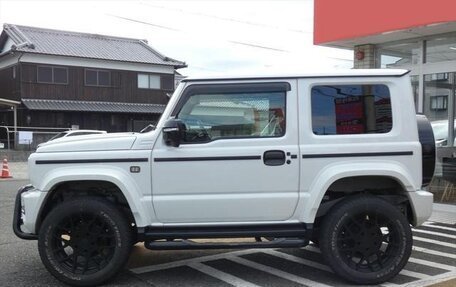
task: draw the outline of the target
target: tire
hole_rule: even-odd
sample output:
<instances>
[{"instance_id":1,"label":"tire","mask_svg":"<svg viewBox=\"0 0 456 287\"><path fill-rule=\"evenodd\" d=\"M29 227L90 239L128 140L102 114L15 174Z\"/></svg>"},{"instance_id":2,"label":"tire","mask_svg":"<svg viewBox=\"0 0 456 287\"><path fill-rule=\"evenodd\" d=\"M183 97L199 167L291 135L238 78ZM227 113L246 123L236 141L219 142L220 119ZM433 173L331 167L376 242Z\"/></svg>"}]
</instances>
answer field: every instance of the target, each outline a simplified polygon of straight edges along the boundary
<instances>
[{"instance_id":1,"label":"tire","mask_svg":"<svg viewBox=\"0 0 456 287\"><path fill-rule=\"evenodd\" d=\"M395 207L385 200L372 196L354 196L346 199L337 204L325 217L321 226L319 242L321 252L324 258L336 274L353 283L360 284L377 284L387 281L400 272L407 262L411 253L413 242L411 228L405 216Z\"/></svg>"},{"instance_id":2,"label":"tire","mask_svg":"<svg viewBox=\"0 0 456 287\"><path fill-rule=\"evenodd\" d=\"M40 229L38 243L39 254L43 263L49 272L60 281L75 286L94 286L105 282L114 276L123 268L129 257L133 240L129 223L119 210L111 203L95 198L83 198L62 203L49 212Z\"/></svg>"}]
</instances>

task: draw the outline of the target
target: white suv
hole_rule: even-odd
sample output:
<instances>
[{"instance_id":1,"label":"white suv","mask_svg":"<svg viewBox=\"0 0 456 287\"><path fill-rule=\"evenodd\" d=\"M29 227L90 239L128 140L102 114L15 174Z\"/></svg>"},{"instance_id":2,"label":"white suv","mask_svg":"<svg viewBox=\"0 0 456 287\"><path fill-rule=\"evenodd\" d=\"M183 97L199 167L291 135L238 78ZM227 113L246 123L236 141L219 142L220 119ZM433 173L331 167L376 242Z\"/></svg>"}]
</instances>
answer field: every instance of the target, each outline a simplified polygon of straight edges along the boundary
<instances>
[{"instance_id":1,"label":"white suv","mask_svg":"<svg viewBox=\"0 0 456 287\"><path fill-rule=\"evenodd\" d=\"M155 130L136 134L106 134L75 140L68 138L41 146L29 159L30 184L18 191L13 227L16 234L23 239L37 239L41 259L49 271L63 282L78 286L98 285L114 276L125 264L133 244L144 241L145 247L152 249L255 248L304 247L312 241L320 247L323 255L335 272L346 279L358 284L378 284L396 275L408 261L412 247L411 225L418 226L431 215L433 196L422 189L434 175L435 145L431 127L425 117L415 115L410 79L405 70L352 70L338 73L288 76L185 79L171 99ZM201 243L190 240L196 238L241 238L256 237L256 242Z\"/></svg>"}]
</instances>

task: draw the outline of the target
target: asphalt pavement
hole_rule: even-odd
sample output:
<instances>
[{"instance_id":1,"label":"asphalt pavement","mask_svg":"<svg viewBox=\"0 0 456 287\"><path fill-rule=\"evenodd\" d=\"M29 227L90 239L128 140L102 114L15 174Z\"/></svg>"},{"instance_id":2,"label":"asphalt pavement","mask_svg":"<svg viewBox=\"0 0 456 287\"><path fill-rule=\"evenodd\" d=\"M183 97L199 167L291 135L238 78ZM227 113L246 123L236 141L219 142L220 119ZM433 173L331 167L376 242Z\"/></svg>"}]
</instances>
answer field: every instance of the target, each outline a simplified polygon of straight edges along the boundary
<instances>
[{"instance_id":1,"label":"asphalt pavement","mask_svg":"<svg viewBox=\"0 0 456 287\"><path fill-rule=\"evenodd\" d=\"M351 286L335 275L323 261L318 248L312 245L302 249L266 249L228 250L176 251L150 251L138 244L134 249L127 268L105 286L253 286ZM381 286L456 286L456 206L444 206L435 211L431 220L421 227L413 230L414 240L414 250L408 264L400 274ZM26 184L27 180L0 180L0 286L63 286L46 271L39 258L36 241L26 241L16 238L11 229L12 214L16 190L22 185Z\"/></svg>"}]
</instances>

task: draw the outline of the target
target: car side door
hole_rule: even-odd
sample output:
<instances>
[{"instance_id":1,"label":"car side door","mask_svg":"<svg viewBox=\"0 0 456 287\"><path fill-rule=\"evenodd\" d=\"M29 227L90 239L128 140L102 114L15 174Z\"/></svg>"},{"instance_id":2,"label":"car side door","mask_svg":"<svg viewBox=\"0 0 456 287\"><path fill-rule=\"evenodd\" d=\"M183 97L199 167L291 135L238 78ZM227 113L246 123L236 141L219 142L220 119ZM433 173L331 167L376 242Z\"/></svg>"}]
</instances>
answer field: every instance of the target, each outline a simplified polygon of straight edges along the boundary
<instances>
[{"instance_id":1,"label":"car side door","mask_svg":"<svg viewBox=\"0 0 456 287\"><path fill-rule=\"evenodd\" d=\"M179 147L168 146L163 139L163 132L159 135L153 151L152 173L153 203L156 215L161 222L166 223L281 221L289 219L294 213L298 199L299 176L297 108L296 80L289 81L221 84L193 84L186 87L172 112L171 116L183 122L186 128Z\"/></svg>"}]
</instances>

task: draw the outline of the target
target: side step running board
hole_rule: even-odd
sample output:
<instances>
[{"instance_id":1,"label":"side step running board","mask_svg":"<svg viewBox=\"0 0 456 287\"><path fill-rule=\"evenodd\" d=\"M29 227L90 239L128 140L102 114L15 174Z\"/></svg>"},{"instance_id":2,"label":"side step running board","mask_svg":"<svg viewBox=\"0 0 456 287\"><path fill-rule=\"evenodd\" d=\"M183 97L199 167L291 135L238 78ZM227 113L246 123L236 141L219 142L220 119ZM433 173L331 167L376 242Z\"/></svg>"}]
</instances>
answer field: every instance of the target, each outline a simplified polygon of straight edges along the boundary
<instances>
[{"instance_id":1,"label":"side step running board","mask_svg":"<svg viewBox=\"0 0 456 287\"><path fill-rule=\"evenodd\" d=\"M302 247L308 245L309 241L303 238L277 238L271 241L249 242L226 242L221 243L213 242L197 242L187 239L167 241L145 241L145 247L152 250L167 250L200 249L235 249L262 248L279 248Z\"/></svg>"},{"instance_id":2,"label":"side step running board","mask_svg":"<svg viewBox=\"0 0 456 287\"><path fill-rule=\"evenodd\" d=\"M310 238L312 231L312 224L298 224L292 223L294 224L262 225L226 226L200 226L196 227L192 226L184 227L154 227L150 226L141 228L138 228L138 234L141 241L148 241L164 239L172 240L176 239L209 238L236 238L259 237L286 238Z\"/></svg>"}]
</instances>

